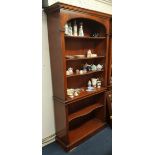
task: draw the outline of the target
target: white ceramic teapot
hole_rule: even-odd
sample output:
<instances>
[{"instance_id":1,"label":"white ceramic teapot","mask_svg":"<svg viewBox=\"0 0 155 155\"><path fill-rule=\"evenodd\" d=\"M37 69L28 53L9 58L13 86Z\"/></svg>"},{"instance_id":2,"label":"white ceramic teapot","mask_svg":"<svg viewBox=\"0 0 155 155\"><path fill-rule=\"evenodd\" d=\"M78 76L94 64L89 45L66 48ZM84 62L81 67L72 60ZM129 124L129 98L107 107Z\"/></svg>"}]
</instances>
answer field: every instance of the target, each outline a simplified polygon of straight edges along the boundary
<instances>
[{"instance_id":1,"label":"white ceramic teapot","mask_svg":"<svg viewBox=\"0 0 155 155\"><path fill-rule=\"evenodd\" d=\"M91 69L92 71L96 71L97 70L97 66L93 64L92 66L91 64Z\"/></svg>"},{"instance_id":2,"label":"white ceramic teapot","mask_svg":"<svg viewBox=\"0 0 155 155\"><path fill-rule=\"evenodd\" d=\"M103 65L98 64L96 67L98 71L101 71L103 69Z\"/></svg>"}]
</instances>

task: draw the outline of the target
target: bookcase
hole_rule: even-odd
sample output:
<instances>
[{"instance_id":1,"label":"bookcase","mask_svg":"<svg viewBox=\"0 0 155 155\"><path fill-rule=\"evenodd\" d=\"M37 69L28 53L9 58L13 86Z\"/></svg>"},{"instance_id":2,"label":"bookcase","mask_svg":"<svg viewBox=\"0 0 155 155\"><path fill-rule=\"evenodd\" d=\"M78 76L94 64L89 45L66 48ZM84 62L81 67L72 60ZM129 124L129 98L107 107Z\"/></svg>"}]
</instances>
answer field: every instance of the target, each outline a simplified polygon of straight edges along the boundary
<instances>
[{"instance_id":1,"label":"bookcase","mask_svg":"<svg viewBox=\"0 0 155 155\"><path fill-rule=\"evenodd\" d=\"M46 15L47 14L48 32L50 55L53 89L53 94L55 114L56 138L57 142L67 151L75 147L88 138L105 127L106 123L106 94L108 82L108 73L109 41L110 41L109 37L110 23L111 15L106 14L61 3L58 2L53 5L45 8ZM68 22L73 26L75 22L79 26L82 22L83 28L84 36L80 36L68 35L65 34L65 26ZM77 73L76 70L80 70L86 64L102 65L102 69L98 70L87 70L87 72L82 72L82 74ZM92 91L88 91L88 82L93 78L100 79L101 85L100 87L95 87ZM68 96L68 89L81 90L76 96ZM69 75L65 74L68 68L73 68L73 73ZM87 55L89 49L95 56L93 57L88 57Z\"/></svg>"}]
</instances>

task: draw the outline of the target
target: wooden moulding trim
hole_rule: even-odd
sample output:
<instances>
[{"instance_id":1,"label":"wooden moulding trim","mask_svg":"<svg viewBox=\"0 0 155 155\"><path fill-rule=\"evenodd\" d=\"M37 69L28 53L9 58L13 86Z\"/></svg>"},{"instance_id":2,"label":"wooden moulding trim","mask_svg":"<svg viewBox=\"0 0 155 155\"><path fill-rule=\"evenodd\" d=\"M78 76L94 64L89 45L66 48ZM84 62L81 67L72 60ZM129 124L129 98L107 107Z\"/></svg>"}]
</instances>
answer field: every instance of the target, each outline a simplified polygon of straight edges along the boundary
<instances>
[{"instance_id":1,"label":"wooden moulding trim","mask_svg":"<svg viewBox=\"0 0 155 155\"><path fill-rule=\"evenodd\" d=\"M74 11L84 13L90 14L94 16L94 15L96 16L100 16L102 18L106 18L106 17L108 18L112 16L112 15L106 13L102 13L100 12L87 9L71 5L59 2L56 3L48 7L45 7L44 9L47 14L61 9Z\"/></svg>"},{"instance_id":2,"label":"wooden moulding trim","mask_svg":"<svg viewBox=\"0 0 155 155\"><path fill-rule=\"evenodd\" d=\"M59 103L63 103L64 105L65 101L66 100L63 100L55 96L53 96L53 99L59 102Z\"/></svg>"},{"instance_id":3,"label":"wooden moulding trim","mask_svg":"<svg viewBox=\"0 0 155 155\"><path fill-rule=\"evenodd\" d=\"M56 136L56 138L55 138L58 143L67 151L68 151L67 146L60 138Z\"/></svg>"}]
</instances>

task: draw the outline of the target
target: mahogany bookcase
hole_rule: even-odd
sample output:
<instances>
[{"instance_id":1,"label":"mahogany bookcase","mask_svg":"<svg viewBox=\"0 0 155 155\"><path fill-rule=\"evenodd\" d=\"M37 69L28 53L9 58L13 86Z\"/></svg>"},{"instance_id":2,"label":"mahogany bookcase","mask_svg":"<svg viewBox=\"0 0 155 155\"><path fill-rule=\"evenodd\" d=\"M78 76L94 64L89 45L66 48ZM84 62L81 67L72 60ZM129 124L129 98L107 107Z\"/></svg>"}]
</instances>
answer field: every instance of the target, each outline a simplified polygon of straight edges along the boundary
<instances>
[{"instance_id":1,"label":"mahogany bookcase","mask_svg":"<svg viewBox=\"0 0 155 155\"><path fill-rule=\"evenodd\" d=\"M97 132L105 127L106 123L106 94L108 82L108 65L110 33L110 25L111 15L77 7L57 2L53 5L45 8L46 15L47 14L48 32L50 55L53 89L53 94L55 114L56 135L56 139L59 144L67 151L73 148ZM90 92L84 91L78 96L70 99L67 95L67 88L83 88L85 91L89 79L95 77L100 77L102 80L102 87L98 88L94 91ZM75 74L71 75L66 75L67 68L71 67L75 70L81 67L81 65L87 63L92 64L100 64L104 65L103 70L99 71L92 71L85 73L87 74L79 75ZM76 20L78 26L81 21L83 23L84 37L74 36L69 36L65 35L65 31L64 27L67 22L73 23ZM93 51L97 54L97 57L91 58L82 58L66 59L66 55L77 55L81 54L85 55L89 49ZM100 33L98 37L91 37L91 34L94 32Z\"/></svg>"}]
</instances>

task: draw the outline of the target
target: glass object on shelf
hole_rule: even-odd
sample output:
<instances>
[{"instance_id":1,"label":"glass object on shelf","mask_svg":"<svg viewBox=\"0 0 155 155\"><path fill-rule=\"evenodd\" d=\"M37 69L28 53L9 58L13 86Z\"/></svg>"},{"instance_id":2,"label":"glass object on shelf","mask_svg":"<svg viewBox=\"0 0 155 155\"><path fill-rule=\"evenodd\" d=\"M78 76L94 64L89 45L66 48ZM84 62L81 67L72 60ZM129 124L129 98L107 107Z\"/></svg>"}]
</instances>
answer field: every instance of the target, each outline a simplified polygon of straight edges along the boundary
<instances>
[{"instance_id":1,"label":"glass object on shelf","mask_svg":"<svg viewBox=\"0 0 155 155\"><path fill-rule=\"evenodd\" d=\"M83 36L82 37L84 36L83 27L83 23L81 21L79 31L79 36Z\"/></svg>"},{"instance_id":2,"label":"glass object on shelf","mask_svg":"<svg viewBox=\"0 0 155 155\"><path fill-rule=\"evenodd\" d=\"M99 33L93 33L92 32L91 37L99 37L100 36Z\"/></svg>"},{"instance_id":3,"label":"glass object on shelf","mask_svg":"<svg viewBox=\"0 0 155 155\"><path fill-rule=\"evenodd\" d=\"M77 28L76 19L74 22L73 31L73 35L76 36L77 36Z\"/></svg>"}]
</instances>

